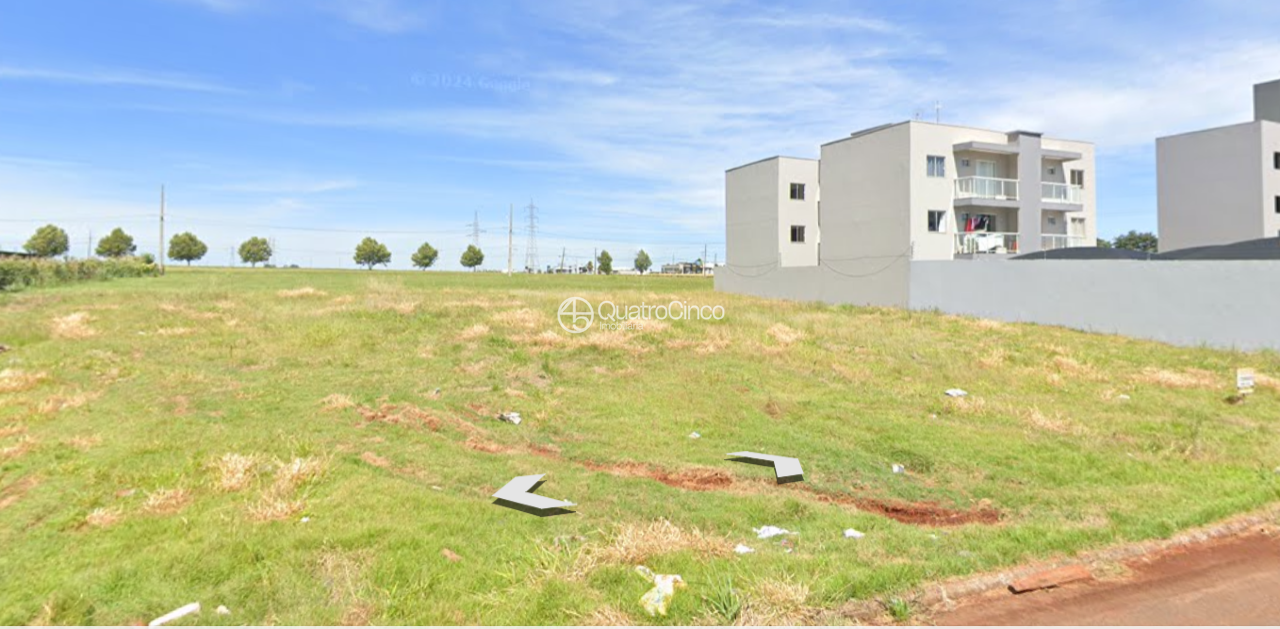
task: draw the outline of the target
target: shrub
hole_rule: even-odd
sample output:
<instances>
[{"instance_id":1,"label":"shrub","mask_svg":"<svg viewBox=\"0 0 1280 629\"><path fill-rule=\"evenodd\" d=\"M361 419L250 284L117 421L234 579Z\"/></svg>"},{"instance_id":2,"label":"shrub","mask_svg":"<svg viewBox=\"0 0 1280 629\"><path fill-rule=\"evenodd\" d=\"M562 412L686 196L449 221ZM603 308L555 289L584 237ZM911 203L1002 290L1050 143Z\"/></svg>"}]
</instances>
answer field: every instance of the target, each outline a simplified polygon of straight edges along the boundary
<instances>
[{"instance_id":1,"label":"shrub","mask_svg":"<svg viewBox=\"0 0 1280 629\"><path fill-rule=\"evenodd\" d=\"M158 275L158 267L138 257L123 257L103 260L91 259L78 259L63 261L48 259L16 258L0 258L0 290L19 290L30 287L43 287L82 281L105 280L120 278L147 277Z\"/></svg>"}]
</instances>

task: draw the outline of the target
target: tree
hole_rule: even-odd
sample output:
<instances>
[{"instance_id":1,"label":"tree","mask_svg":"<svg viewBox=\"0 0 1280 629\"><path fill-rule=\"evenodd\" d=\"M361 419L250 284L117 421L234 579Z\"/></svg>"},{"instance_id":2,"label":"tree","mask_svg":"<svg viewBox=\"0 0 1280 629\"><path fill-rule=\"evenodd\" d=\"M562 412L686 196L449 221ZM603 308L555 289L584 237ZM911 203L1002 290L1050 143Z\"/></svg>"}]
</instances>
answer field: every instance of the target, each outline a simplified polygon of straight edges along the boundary
<instances>
[{"instance_id":1,"label":"tree","mask_svg":"<svg viewBox=\"0 0 1280 629\"><path fill-rule=\"evenodd\" d=\"M594 274L595 270L595 266L593 261L589 260L585 266L585 270L587 274Z\"/></svg>"},{"instance_id":2,"label":"tree","mask_svg":"<svg viewBox=\"0 0 1280 629\"><path fill-rule=\"evenodd\" d=\"M472 269L473 271L483 263L484 255L480 248L474 245L469 245L461 257L461 264L465 267Z\"/></svg>"},{"instance_id":3,"label":"tree","mask_svg":"<svg viewBox=\"0 0 1280 629\"><path fill-rule=\"evenodd\" d=\"M423 243L415 253L411 256L411 260L414 266L425 270L434 264L438 256L438 251L428 243Z\"/></svg>"},{"instance_id":4,"label":"tree","mask_svg":"<svg viewBox=\"0 0 1280 629\"><path fill-rule=\"evenodd\" d=\"M637 255L634 262L634 266L637 271L642 274L648 271L652 267L652 262L649 255L642 248Z\"/></svg>"},{"instance_id":5,"label":"tree","mask_svg":"<svg viewBox=\"0 0 1280 629\"><path fill-rule=\"evenodd\" d=\"M1113 248L1111 241L1103 238L1097 238L1096 243L1096 248L1103 248L1108 249Z\"/></svg>"},{"instance_id":6,"label":"tree","mask_svg":"<svg viewBox=\"0 0 1280 629\"><path fill-rule=\"evenodd\" d=\"M356 248L354 260L357 264L367 267L370 271L375 265L387 265L391 260L391 254L387 247L383 244L370 237L365 237Z\"/></svg>"},{"instance_id":7,"label":"tree","mask_svg":"<svg viewBox=\"0 0 1280 629\"><path fill-rule=\"evenodd\" d=\"M29 253L39 257L49 258L65 254L69 249L69 239L67 233L57 226L51 224L40 227L24 246L24 249Z\"/></svg>"},{"instance_id":8,"label":"tree","mask_svg":"<svg viewBox=\"0 0 1280 629\"><path fill-rule=\"evenodd\" d=\"M205 256L208 250L208 246L190 232L184 232L173 236L169 244L168 257L173 260L186 262L189 267L192 260L200 260Z\"/></svg>"},{"instance_id":9,"label":"tree","mask_svg":"<svg viewBox=\"0 0 1280 629\"><path fill-rule=\"evenodd\" d=\"M136 250L133 237L124 232L121 228L118 227L113 230L105 237L100 240L96 248L96 254L103 257L116 258L132 255Z\"/></svg>"},{"instance_id":10,"label":"tree","mask_svg":"<svg viewBox=\"0 0 1280 629\"><path fill-rule=\"evenodd\" d=\"M600 273L607 275L612 273L612 257L606 250L602 250L598 257L598 266Z\"/></svg>"},{"instance_id":11,"label":"tree","mask_svg":"<svg viewBox=\"0 0 1280 629\"><path fill-rule=\"evenodd\" d=\"M239 255L242 261L256 267L256 263L266 263L272 256L273 252L270 244L267 239L259 237L252 237L240 245L239 250Z\"/></svg>"},{"instance_id":12,"label":"tree","mask_svg":"<svg viewBox=\"0 0 1280 629\"><path fill-rule=\"evenodd\" d=\"M1156 253L1158 250L1158 239L1156 235L1149 232L1138 232L1132 229L1130 232L1116 237L1113 244L1116 249L1127 249L1147 253Z\"/></svg>"}]
</instances>

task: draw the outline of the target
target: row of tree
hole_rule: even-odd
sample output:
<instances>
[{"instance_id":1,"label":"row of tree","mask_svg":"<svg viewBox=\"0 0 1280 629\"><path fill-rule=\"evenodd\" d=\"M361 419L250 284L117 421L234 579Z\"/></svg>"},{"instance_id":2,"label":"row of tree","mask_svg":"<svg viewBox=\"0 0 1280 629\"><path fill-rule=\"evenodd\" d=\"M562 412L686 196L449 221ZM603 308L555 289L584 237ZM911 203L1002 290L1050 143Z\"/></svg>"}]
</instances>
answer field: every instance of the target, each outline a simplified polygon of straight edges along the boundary
<instances>
[{"instance_id":1,"label":"row of tree","mask_svg":"<svg viewBox=\"0 0 1280 629\"><path fill-rule=\"evenodd\" d=\"M65 230L52 224L39 228L23 247L30 254L41 257L54 257L64 255L69 251L69 237ZM208 246L191 232L183 232L172 237L169 243L168 256L171 260L189 263L202 259L208 252ZM354 257L356 263L369 269L391 263L392 254L387 246L371 237L366 237L356 247ZM99 241L95 251L98 256L115 258L133 255L137 251L133 238L118 227ZM267 263L274 254L270 241L261 237L251 237L240 245L238 253L243 263L256 267L260 263ZM426 269L433 267L440 253L428 243L423 243L411 257L414 268ZM480 248L470 244L459 259L464 267L474 270L483 264L485 255ZM606 251L601 251L594 264L588 263L588 269L610 275L613 271L613 257ZM652 265L649 255L641 249L635 260L635 268L642 273L647 272Z\"/></svg>"}]
</instances>

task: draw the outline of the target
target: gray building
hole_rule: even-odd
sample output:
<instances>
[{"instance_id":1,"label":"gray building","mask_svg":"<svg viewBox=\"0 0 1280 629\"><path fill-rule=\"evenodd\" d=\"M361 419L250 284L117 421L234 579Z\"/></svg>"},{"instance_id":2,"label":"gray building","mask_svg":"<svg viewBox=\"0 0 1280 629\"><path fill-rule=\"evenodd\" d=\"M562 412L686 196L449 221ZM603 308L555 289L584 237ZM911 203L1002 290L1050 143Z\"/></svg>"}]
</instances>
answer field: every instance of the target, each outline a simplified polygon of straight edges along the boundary
<instances>
[{"instance_id":1,"label":"gray building","mask_svg":"<svg viewBox=\"0 0 1280 629\"><path fill-rule=\"evenodd\" d=\"M1280 235L1280 80L1253 86L1254 119L1248 122L1166 137L1157 138L1158 224L1161 251L1217 245Z\"/></svg>"}]
</instances>

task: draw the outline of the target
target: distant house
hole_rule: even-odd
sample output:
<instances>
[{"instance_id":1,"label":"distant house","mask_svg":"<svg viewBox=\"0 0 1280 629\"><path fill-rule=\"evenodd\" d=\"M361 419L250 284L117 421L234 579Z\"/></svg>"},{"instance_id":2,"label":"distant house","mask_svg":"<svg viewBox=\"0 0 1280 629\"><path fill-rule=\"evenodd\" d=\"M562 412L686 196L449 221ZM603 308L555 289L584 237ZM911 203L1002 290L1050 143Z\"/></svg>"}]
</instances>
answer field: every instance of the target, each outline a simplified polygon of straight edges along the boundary
<instances>
[{"instance_id":1,"label":"distant house","mask_svg":"<svg viewBox=\"0 0 1280 629\"><path fill-rule=\"evenodd\" d=\"M0 250L0 258L32 258L36 257L35 255L30 253L24 252L10 251Z\"/></svg>"},{"instance_id":2,"label":"distant house","mask_svg":"<svg viewBox=\"0 0 1280 629\"><path fill-rule=\"evenodd\" d=\"M676 262L662 265L661 273L666 274L702 274L702 266L695 262Z\"/></svg>"}]
</instances>

